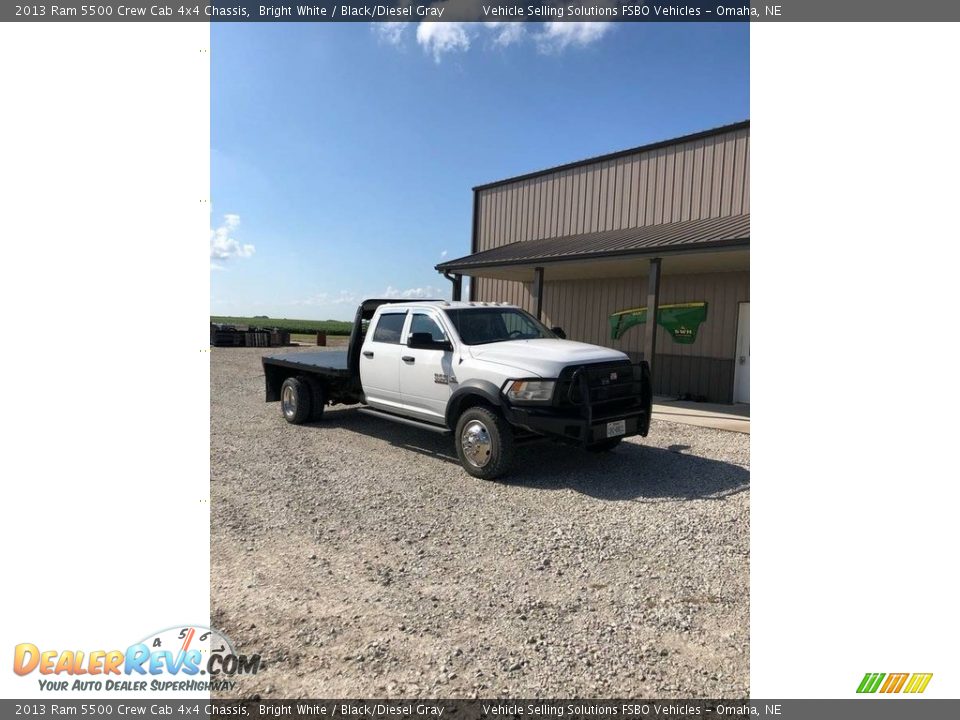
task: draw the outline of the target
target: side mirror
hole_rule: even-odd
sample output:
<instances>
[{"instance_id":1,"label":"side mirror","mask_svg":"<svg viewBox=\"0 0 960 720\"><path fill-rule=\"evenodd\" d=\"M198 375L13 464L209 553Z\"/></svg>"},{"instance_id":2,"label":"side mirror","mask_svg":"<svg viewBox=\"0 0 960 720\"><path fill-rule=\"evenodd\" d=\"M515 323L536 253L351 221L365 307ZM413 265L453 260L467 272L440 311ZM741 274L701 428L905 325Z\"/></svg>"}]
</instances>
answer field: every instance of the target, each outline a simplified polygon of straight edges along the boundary
<instances>
[{"instance_id":1,"label":"side mirror","mask_svg":"<svg viewBox=\"0 0 960 720\"><path fill-rule=\"evenodd\" d=\"M551 331L561 339L566 339L566 334L562 328L558 326L552 327Z\"/></svg>"},{"instance_id":2,"label":"side mirror","mask_svg":"<svg viewBox=\"0 0 960 720\"><path fill-rule=\"evenodd\" d=\"M452 351L452 344L446 340L435 340L430 333L422 332L414 332L408 337L407 346L414 349L426 349L448 351Z\"/></svg>"}]
</instances>

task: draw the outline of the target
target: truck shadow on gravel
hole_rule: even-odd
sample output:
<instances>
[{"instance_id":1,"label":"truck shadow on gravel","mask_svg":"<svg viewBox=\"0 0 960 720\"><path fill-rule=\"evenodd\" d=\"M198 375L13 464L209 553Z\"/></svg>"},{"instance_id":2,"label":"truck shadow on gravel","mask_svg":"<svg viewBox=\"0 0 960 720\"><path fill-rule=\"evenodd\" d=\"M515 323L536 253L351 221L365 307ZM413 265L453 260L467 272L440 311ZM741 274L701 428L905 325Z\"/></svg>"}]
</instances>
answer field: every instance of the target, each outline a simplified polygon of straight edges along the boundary
<instances>
[{"instance_id":1,"label":"truck shadow on gravel","mask_svg":"<svg viewBox=\"0 0 960 720\"><path fill-rule=\"evenodd\" d=\"M579 448L549 441L537 441L517 447L512 472L494 483L544 490L569 489L597 499L613 501L668 502L702 499L722 499L749 489L749 469L737 464L691 454L687 445L672 445L665 449L648 445L626 440L611 452L595 454ZM332 426L388 442L396 447L454 465L456 472L468 477L459 464L452 436L443 436L362 415L350 409L326 412L322 422L312 426L318 429Z\"/></svg>"}]
</instances>

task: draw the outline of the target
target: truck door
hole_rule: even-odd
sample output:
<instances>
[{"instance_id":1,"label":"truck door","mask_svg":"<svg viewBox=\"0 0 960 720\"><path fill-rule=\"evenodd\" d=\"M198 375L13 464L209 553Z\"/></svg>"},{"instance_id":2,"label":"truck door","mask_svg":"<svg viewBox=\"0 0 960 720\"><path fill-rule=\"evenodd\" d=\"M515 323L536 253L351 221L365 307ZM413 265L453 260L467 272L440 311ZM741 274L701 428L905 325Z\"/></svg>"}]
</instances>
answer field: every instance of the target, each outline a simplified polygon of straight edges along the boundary
<instances>
[{"instance_id":1,"label":"truck door","mask_svg":"<svg viewBox=\"0 0 960 720\"><path fill-rule=\"evenodd\" d=\"M407 349L401 345L401 337L407 314L405 311L383 311L374 321L376 325L368 330L360 355L360 375L366 402L372 407L394 412L401 407L399 370L401 351Z\"/></svg>"},{"instance_id":2,"label":"truck door","mask_svg":"<svg viewBox=\"0 0 960 720\"><path fill-rule=\"evenodd\" d=\"M452 390L456 389L452 352L438 349L411 348L403 344L400 367L400 394L407 413L428 421L444 423L446 406ZM404 344L413 333L430 333L435 341L449 340L448 334L443 328L437 316L427 311L411 311L410 322L404 337Z\"/></svg>"}]
</instances>

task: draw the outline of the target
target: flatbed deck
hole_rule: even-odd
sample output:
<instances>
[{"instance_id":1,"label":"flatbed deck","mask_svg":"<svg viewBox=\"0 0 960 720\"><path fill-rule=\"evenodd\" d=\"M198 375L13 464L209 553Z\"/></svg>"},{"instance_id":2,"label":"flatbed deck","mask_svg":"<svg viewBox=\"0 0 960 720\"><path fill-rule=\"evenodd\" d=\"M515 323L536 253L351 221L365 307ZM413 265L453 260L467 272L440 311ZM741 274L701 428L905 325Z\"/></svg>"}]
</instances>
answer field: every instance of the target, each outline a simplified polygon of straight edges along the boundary
<instances>
[{"instance_id":1,"label":"flatbed deck","mask_svg":"<svg viewBox=\"0 0 960 720\"><path fill-rule=\"evenodd\" d=\"M297 370L302 370L321 373L327 375L347 378L351 376L348 364L348 352L344 350L276 354L263 356L263 363L281 366Z\"/></svg>"}]
</instances>

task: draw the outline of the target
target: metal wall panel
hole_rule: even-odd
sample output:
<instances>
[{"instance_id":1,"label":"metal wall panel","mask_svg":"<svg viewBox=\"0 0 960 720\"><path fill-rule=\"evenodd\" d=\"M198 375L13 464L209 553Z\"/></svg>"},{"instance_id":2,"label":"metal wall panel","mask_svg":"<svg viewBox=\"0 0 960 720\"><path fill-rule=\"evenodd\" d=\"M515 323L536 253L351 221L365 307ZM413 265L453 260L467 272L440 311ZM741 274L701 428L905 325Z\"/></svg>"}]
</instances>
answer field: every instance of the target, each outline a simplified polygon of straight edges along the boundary
<instances>
[{"instance_id":1,"label":"metal wall panel","mask_svg":"<svg viewBox=\"0 0 960 720\"><path fill-rule=\"evenodd\" d=\"M749 127L589 164L478 190L477 252L521 241L749 213ZM677 344L659 327L656 392L670 395L689 394L723 402L731 401L739 302L749 301L749 275L748 271L663 276L661 304L706 300L709 304L708 317L698 330L697 340L691 345ZM547 266L543 300L545 323L563 327L570 339L621 349L635 359L641 357L645 326L636 326L618 340L611 340L607 317L615 311L646 305L646 277L551 281ZM488 278L474 278L477 301L510 302L534 312L531 284Z\"/></svg>"},{"instance_id":2,"label":"metal wall panel","mask_svg":"<svg viewBox=\"0 0 960 720\"><path fill-rule=\"evenodd\" d=\"M661 304L697 301L707 301L708 319L699 327L696 341L689 345L674 343L672 337L658 326L657 355L654 372L656 393L671 396L691 396L715 402L732 402L733 372L735 360L738 304L749 300L749 271L662 276ZM642 358L646 325L634 326L618 340L611 340L608 318L613 312L646 305L646 277L550 281L549 275L544 287L544 322L549 326L560 326L565 330L569 339L619 349L636 361ZM533 301L529 284L495 279L481 279L482 287L479 297L486 300L512 302L533 313Z\"/></svg>"},{"instance_id":3,"label":"metal wall panel","mask_svg":"<svg viewBox=\"0 0 960 720\"><path fill-rule=\"evenodd\" d=\"M482 251L514 242L710 217L721 217L749 212L749 128L744 128L679 144L563 170L478 191L479 218L476 251Z\"/></svg>"},{"instance_id":4,"label":"metal wall panel","mask_svg":"<svg viewBox=\"0 0 960 720\"><path fill-rule=\"evenodd\" d=\"M733 391L734 360L697 357L687 357L664 355L658 353L654 373L654 394L723 403L733 402Z\"/></svg>"},{"instance_id":5,"label":"metal wall panel","mask_svg":"<svg viewBox=\"0 0 960 720\"><path fill-rule=\"evenodd\" d=\"M551 326L559 325L566 331L569 339L615 348L628 353L642 353L644 326L634 327L618 340L611 340L608 319L613 312L646 305L646 277L549 281L549 269L544 289L544 322ZM661 304L701 301L708 302L708 319L699 327L696 341L689 345L678 344L660 327L658 331L658 353L674 356L732 359L735 354L738 303L749 301L749 273L745 271L662 276ZM481 279L483 300L514 302L528 310L533 310L529 284L501 280Z\"/></svg>"}]
</instances>

